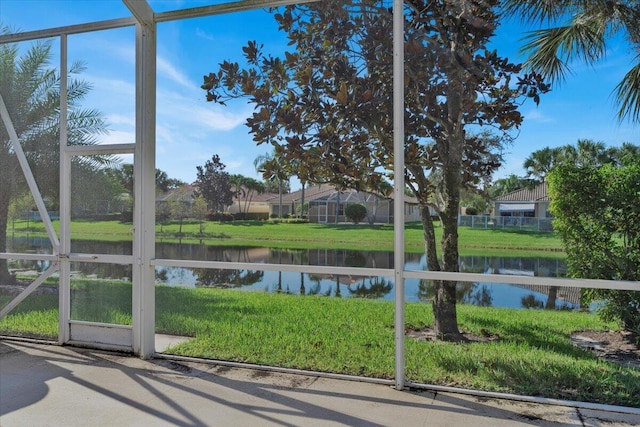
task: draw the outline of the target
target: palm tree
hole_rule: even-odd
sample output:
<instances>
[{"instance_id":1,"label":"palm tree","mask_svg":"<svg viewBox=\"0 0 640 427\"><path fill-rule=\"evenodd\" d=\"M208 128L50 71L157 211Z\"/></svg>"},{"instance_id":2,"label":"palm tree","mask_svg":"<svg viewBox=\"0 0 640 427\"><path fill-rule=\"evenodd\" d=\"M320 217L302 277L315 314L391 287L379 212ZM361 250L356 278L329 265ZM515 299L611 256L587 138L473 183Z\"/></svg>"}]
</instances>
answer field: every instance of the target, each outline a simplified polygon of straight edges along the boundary
<instances>
[{"instance_id":1,"label":"palm tree","mask_svg":"<svg viewBox=\"0 0 640 427\"><path fill-rule=\"evenodd\" d=\"M624 36L636 53L640 52L640 5L637 1L612 0L504 0L504 10L507 15L519 16L525 21L533 23L549 23L551 27L532 31L526 36L523 50L529 54L526 64L529 68L540 73L549 79L552 83L562 81L570 70L569 63L578 58L591 66L605 57L607 50L607 41L619 35ZM640 121L640 55L637 54L635 63L615 88L615 98L618 105L618 118L622 120L627 118L634 122Z\"/></svg>"},{"instance_id":2,"label":"palm tree","mask_svg":"<svg viewBox=\"0 0 640 427\"><path fill-rule=\"evenodd\" d=\"M251 204L252 198L254 194L261 194L265 192L265 187L263 183L253 178L245 177L245 181L244 183L247 195L246 193L244 208L244 213L248 213Z\"/></svg>"},{"instance_id":3,"label":"palm tree","mask_svg":"<svg viewBox=\"0 0 640 427\"><path fill-rule=\"evenodd\" d=\"M278 217L282 219L283 195L283 187L290 177L284 159L274 154L267 154L258 156L254 161L254 164L256 171L262 174L264 179L270 181L277 183L279 198L279 208Z\"/></svg>"},{"instance_id":4,"label":"palm tree","mask_svg":"<svg viewBox=\"0 0 640 427\"><path fill-rule=\"evenodd\" d=\"M60 75L55 69L47 68L51 55L51 45L47 42L39 42L33 44L27 51L21 54L16 44L0 44L0 93L5 103L20 143L27 157L41 192L56 200L58 191L59 157L59 137ZM68 82L68 143L76 145L96 144L96 135L106 130L101 113L95 110L80 109L79 104L92 87L87 82L70 78ZM6 237L9 206L14 198L25 191L26 185L8 134L7 126L0 126L0 252L6 252ZM111 158L92 156L73 159L84 167L110 163ZM0 283L10 279L6 260L0 260ZM84 71L84 66L80 63L74 63L70 68L70 74L74 75ZM0 30L0 34L9 33L6 28Z\"/></svg>"},{"instance_id":5,"label":"palm tree","mask_svg":"<svg viewBox=\"0 0 640 427\"><path fill-rule=\"evenodd\" d=\"M527 186L529 181L525 178L520 177L514 174L512 174L504 178L498 179L489 187L488 192L490 197L494 198L505 195L511 192L518 190Z\"/></svg>"},{"instance_id":6,"label":"palm tree","mask_svg":"<svg viewBox=\"0 0 640 427\"><path fill-rule=\"evenodd\" d=\"M533 177L541 182L545 181L548 174L561 160L563 156L563 148L552 148L546 147L532 153L529 157L526 158L523 165L527 172L527 177Z\"/></svg>"},{"instance_id":7,"label":"palm tree","mask_svg":"<svg viewBox=\"0 0 640 427\"><path fill-rule=\"evenodd\" d=\"M640 146L625 142L619 147L609 148L609 156L614 163L618 165L623 165L630 164L634 162L640 162Z\"/></svg>"},{"instance_id":8,"label":"palm tree","mask_svg":"<svg viewBox=\"0 0 640 427\"><path fill-rule=\"evenodd\" d=\"M241 201L241 197L246 197L247 193L246 192L246 182L247 178L240 174L235 174L230 176L229 182L234 187L233 196L238 200L238 213L241 214L242 212Z\"/></svg>"},{"instance_id":9,"label":"palm tree","mask_svg":"<svg viewBox=\"0 0 640 427\"><path fill-rule=\"evenodd\" d=\"M570 145L563 147L563 163L571 163L579 166L598 167L611 161L610 153L602 142L596 142L586 139L579 139L575 148Z\"/></svg>"}]
</instances>

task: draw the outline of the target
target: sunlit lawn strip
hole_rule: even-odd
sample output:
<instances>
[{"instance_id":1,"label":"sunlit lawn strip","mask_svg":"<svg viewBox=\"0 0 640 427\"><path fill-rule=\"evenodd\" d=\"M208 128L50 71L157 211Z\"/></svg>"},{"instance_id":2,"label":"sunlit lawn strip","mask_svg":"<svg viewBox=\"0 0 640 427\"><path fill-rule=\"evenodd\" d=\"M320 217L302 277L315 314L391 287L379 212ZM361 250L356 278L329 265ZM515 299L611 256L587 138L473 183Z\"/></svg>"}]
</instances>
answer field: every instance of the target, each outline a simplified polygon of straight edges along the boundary
<instances>
[{"instance_id":1,"label":"sunlit lawn strip","mask_svg":"<svg viewBox=\"0 0 640 427\"><path fill-rule=\"evenodd\" d=\"M391 379L394 373L393 302L348 298L334 298L199 288L191 289L157 286L156 332L194 337L170 350L174 354ZM570 340L571 332L588 329L615 329L617 325L602 323L596 316L580 312L501 309L459 305L460 329L479 335L491 335L498 339L488 343L454 344L406 339L406 358L407 378L411 381L521 394L640 407L640 370L601 361L589 353L573 346ZM72 285L101 310L91 310L89 305L76 314L83 319L109 323L130 323L131 289L126 282L80 281ZM32 295L0 323L0 334L56 338L57 332L57 295ZM429 304L409 303L405 305L407 327L417 328L432 325L433 319ZM5 304L9 296L2 296L0 303Z\"/></svg>"},{"instance_id":2,"label":"sunlit lawn strip","mask_svg":"<svg viewBox=\"0 0 640 427\"><path fill-rule=\"evenodd\" d=\"M315 297L202 289L180 291L180 296L168 297L174 290L158 288L158 331L194 336L193 340L172 349L172 353L184 355L384 378L392 378L394 370L393 302ZM407 377L412 381L472 388L485 390L623 405L640 406L640 370L600 361L591 354L572 345L570 338L571 332L589 329L602 330L617 327L602 322L595 316L585 313L503 309L459 306L460 329L480 335L490 334L498 339L488 343L456 344L406 339L406 353ZM421 327L431 325L433 320L429 305L409 303L407 307L407 327Z\"/></svg>"},{"instance_id":3,"label":"sunlit lawn strip","mask_svg":"<svg viewBox=\"0 0 640 427\"><path fill-rule=\"evenodd\" d=\"M185 222L182 227L182 235L178 233L180 225L176 223L156 227L157 240L165 242L200 243L217 246L243 246L300 249L342 249L388 251L393 251L394 234L392 225L377 225L273 223L262 221L239 221L229 223L207 222L204 234L200 235L198 222ZM479 229L459 227L460 248L461 254L485 253L490 250L492 254L501 255L508 253L519 256L526 256L563 257L560 238L553 233L548 233L510 229ZM107 241L130 240L132 235L132 225L115 221L74 221L71 227L73 240L98 240ZM420 223L410 223L405 226L405 248L407 252L420 253L424 252L424 238ZM18 221L15 232L19 235L26 233L26 221ZM31 222L29 228L31 232L45 233L42 225ZM436 232L439 241L442 229L437 225Z\"/></svg>"}]
</instances>

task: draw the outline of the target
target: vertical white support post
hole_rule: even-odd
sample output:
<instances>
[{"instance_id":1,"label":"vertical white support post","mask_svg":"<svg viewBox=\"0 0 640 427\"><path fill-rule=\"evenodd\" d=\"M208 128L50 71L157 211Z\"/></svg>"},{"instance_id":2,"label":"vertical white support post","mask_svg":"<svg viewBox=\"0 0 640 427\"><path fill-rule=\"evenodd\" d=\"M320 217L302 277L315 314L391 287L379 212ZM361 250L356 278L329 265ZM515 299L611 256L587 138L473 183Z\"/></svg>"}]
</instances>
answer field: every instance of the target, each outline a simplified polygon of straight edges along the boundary
<instances>
[{"instance_id":1,"label":"vertical white support post","mask_svg":"<svg viewBox=\"0 0 640 427\"><path fill-rule=\"evenodd\" d=\"M59 148L60 164L59 194L60 200L60 243L59 254L65 255L70 253L71 189L71 157L67 151L68 140L67 127L67 91L68 61L67 37L64 33L60 38L60 116L59 120L60 134ZM69 324L71 308L70 297L70 263L67 257L61 256L59 260L59 327L58 342L62 344L70 340L70 329Z\"/></svg>"},{"instance_id":2,"label":"vertical white support post","mask_svg":"<svg viewBox=\"0 0 640 427\"><path fill-rule=\"evenodd\" d=\"M134 155L134 230L133 253L134 260L133 271L133 295L132 299L133 347L134 352L143 358L150 358L155 353L155 270L151 262L155 256L155 137L156 115L156 26L153 12L145 1L125 0L126 4L138 20L136 27L136 145Z\"/></svg>"},{"instance_id":3,"label":"vertical white support post","mask_svg":"<svg viewBox=\"0 0 640 427\"><path fill-rule=\"evenodd\" d=\"M404 387L405 377L404 326L404 266L405 262L404 247L404 140L404 27L403 0L394 0L393 9L393 89L394 163L394 277L395 299L395 386L399 391Z\"/></svg>"}]
</instances>

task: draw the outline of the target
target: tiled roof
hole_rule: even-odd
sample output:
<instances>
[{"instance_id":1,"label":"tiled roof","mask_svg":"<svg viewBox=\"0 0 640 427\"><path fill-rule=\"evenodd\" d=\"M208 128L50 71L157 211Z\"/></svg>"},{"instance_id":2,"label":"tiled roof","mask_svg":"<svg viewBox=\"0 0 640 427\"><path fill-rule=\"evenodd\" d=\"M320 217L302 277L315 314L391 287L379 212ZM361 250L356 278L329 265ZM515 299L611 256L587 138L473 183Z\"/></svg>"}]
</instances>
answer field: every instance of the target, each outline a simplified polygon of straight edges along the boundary
<instances>
[{"instance_id":1,"label":"tiled roof","mask_svg":"<svg viewBox=\"0 0 640 427\"><path fill-rule=\"evenodd\" d=\"M314 184L305 188L305 202L313 200L323 200L336 199L337 190L330 184ZM349 198L353 201L363 201L363 195L373 195L372 193L362 192L358 192L352 189L347 189L341 192L341 201L346 202ZM283 194L283 203L292 202L301 202L302 191L299 190L294 192L286 194ZM411 196L405 196L405 202L415 204L418 202L416 198ZM274 203L278 203L278 195L276 195L268 201ZM385 197L377 196L381 199L393 199L393 197Z\"/></svg>"},{"instance_id":2,"label":"tiled roof","mask_svg":"<svg viewBox=\"0 0 640 427\"><path fill-rule=\"evenodd\" d=\"M549 201L548 192L548 186L546 182L545 183L541 183L532 188L524 188L514 191L502 196L497 197L495 200L498 201Z\"/></svg>"},{"instance_id":3,"label":"tiled roof","mask_svg":"<svg viewBox=\"0 0 640 427\"><path fill-rule=\"evenodd\" d=\"M315 185L311 185L305 188L305 201L314 200L321 197L334 193L336 191L334 187L328 184L319 184ZM303 191L299 190L294 192L283 194L283 202L298 202L301 200L302 192ZM277 202L279 197L277 194L270 200Z\"/></svg>"},{"instance_id":4,"label":"tiled roof","mask_svg":"<svg viewBox=\"0 0 640 427\"><path fill-rule=\"evenodd\" d=\"M277 193L260 193L254 192L251 194L247 193L244 197L242 194L238 197L233 197L234 202L238 202L239 199L242 203L243 202L248 199L250 199L252 203L255 202L257 203L262 202L266 202L275 197L278 197Z\"/></svg>"},{"instance_id":5,"label":"tiled roof","mask_svg":"<svg viewBox=\"0 0 640 427\"><path fill-rule=\"evenodd\" d=\"M196 186L191 184L192 185L185 185L167 192L159 195L156 197L156 201L163 201L167 202L172 201L187 201L192 199L196 190Z\"/></svg>"}]
</instances>

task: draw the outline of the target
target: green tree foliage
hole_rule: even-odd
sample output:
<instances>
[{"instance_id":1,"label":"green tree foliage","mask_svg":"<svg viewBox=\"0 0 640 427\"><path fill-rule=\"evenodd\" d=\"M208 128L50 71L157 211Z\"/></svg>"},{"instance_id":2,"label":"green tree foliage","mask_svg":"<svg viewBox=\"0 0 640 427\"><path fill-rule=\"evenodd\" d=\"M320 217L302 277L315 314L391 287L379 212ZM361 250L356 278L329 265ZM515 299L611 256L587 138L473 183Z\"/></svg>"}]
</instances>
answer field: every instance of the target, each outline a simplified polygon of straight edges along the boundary
<instances>
[{"instance_id":1,"label":"green tree foliage","mask_svg":"<svg viewBox=\"0 0 640 427\"><path fill-rule=\"evenodd\" d=\"M206 217L207 209L207 203L203 196L197 196L193 201L191 208L191 216L199 222L199 232L201 236L204 232L206 225L205 221Z\"/></svg>"},{"instance_id":2,"label":"green tree foliage","mask_svg":"<svg viewBox=\"0 0 640 427\"><path fill-rule=\"evenodd\" d=\"M72 166L71 177L71 185L72 189L71 194L72 214L76 217L89 216L97 214L104 214L109 213L112 207L115 208L119 207L121 201L119 198L122 193L121 186L111 178L110 174L104 169L96 170L92 167L81 164L77 164Z\"/></svg>"},{"instance_id":3,"label":"green tree foliage","mask_svg":"<svg viewBox=\"0 0 640 427\"><path fill-rule=\"evenodd\" d=\"M179 223L179 234L182 235L182 227L185 219L189 217L190 213L190 208L192 204L193 196L184 188L179 188L175 193L170 201L168 201L170 216L172 220L177 220Z\"/></svg>"},{"instance_id":4,"label":"green tree foliage","mask_svg":"<svg viewBox=\"0 0 640 427\"><path fill-rule=\"evenodd\" d=\"M273 144L278 158L301 161L307 167L296 170L301 182L329 182L338 188L371 189L393 174L392 11L382 2L369 0L327 1L287 7L274 15L281 29L287 33L291 49L279 57L265 54L259 42L251 41L243 49L248 66L242 70L238 63L222 62L218 71L205 76L203 88L209 101L223 103L232 98L246 96L255 104L255 112L246 121L256 142ZM509 141L509 131L518 127L524 119L518 111L519 103L527 96L538 101L540 92L547 89L536 75L520 75L520 65L511 63L487 47L498 24L494 1L414 1L405 3L405 146L406 180L422 207L428 270L458 272L457 220L461 188L476 185L500 166L499 146L485 138L474 136L469 129L494 129L497 142ZM434 300L435 326L438 336L447 339L461 339L457 324L455 283L439 282L439 289ZM443 228L442 257L438 256L433 222L428 208L437 202Z\"/></svg>"},{"instance_id":5,"label":"green tree foliage","mask_svg":"<svg viewBox=\"0 0 640 427\"><path fill-rule=\"evenodd\" d=\"M539 182L544 182L547 176L555 166L556 167L562 160L563 149L559 148L552 148L546 147L532 153L529 157L526 158L523 165L526 171L527 178L531 178Z\"/></svg>"},{"instance_id":6,"label":"green tree foliage","mask_svg":"<svg viewBox=\"0 0 640 427\"><path fill-rule=\"evenodd\" d=\"M33 197L30 192L25 192L21 194L14 196L11 202L8 213L8 218L12 223L12 230L15 229L15 221L19 219L28 219L29 211L34 207L34 202Z\"/></svg>"},{"instance_id":7,"label":"green tree foliage","mask_svg":"<svg viewBox=\"0 0 640 427\"><path fill-rule=\"evenodd\" d=\"M115 168L108 169L108 173L114 181L115 181L122 187L122 191L133 195L134 185L134 173L133 164L125 163ZM156 193L161 194L180 187L187 184L179 179L169 178L167 173L159 169L155 169Z\"/></svg>"},{"instance_id":8,"label":"green tree foliage","mask_svg":"<svg viewBox=\"0 0 640 427\"><path fill-rule=\"evenodd\" d=\"M54 69L48 67L51 56L51 43L35 43L22 52L15 44L0 44L0 91L23 149L40 190L50 202L48 208L57 207L59 175L59 140L60 74ZM85 70L83 63L73 63L69 68L67 99L68 111L68 125L67 134L69 144L76 145L95 144L97 134L107 132L101 113L95 110L81 108L81 103L91 88L90 84L74 77ZM0 126L0 252L6 252L6 238L8 210L13 198L26 190L26 183L11 144L7 129L4 123ZM91 156L91 158L75 157L74 162L94 170L110 163L111 158L102 156ZM8 280L9 276L6 260L0 260L0 282ZM0 29L0 33L6 33L7 29Z\"/></svg>"},{"instance_id":9,"label":"green tree foliage","mask_svg":"<svg viewBox=\"0 0 640 427\"><path fill-rule=\"evenodd\" d=\"M204 166L197 166L197 175L196 184L197 190L195 194L196 197L201 196L207 201L208 206L213 213L223 212L225 208L233 203L233 192L230 180L230 174L224 171L226 166L222 163L218 155L213 155L211 159L206 162Z\"/></svg>"},{"instance_id":10,"label":"green tree foliage","mask_svg":"<svg viewBox=\"0 0 640 427\"><path fill-rule=\"evenodd\" d=\"M530 184L530 181L526 178L520 177L514 174L510 174L508 177L499 179L493 182L489 187L487 191L490 198L493 199L500 196L505 195L511 192L524 188Z\"/></svg>"},{"instance_id":11,"label":"green tree foliage","mask_svg":"<svg viewBox=\"0 0 640 427\"><path fill-rule=\"evenodd\" d=\"M627 41L631 49L637 53L640 46L640 3L632 0L578 0L560 1L538 0L505 0L503 11L527 21L548 24L550 28L545 28L533 31L526 36L523 50L529 54L526 64L530 69L543 74L553 82L562 81L571 70L569 65L577 59L591 66L604 59L609 48L608 40L619 40L621 35ZM640 57L636 56L635 62L615 89L615 98L619 108L618 115L619 119L628 118L635 122L640 121Z\"/></svg>"},{"instance_id":12,"label":"green tree foliage","mask_svg":"<svg viewBox=\"0 0 640 427\"><path fill-rule=\"evenodd\" d=\"M173 190L188 184L176 178L169 178L167 173L157 168L155 171L156 193L165 193L171 190Z\"/></svg>"},{"instance_id":13,"label":"green tree foliage","mask_svg":"<svg viewBox=\"0 0 640 427\"><path fill-rule=\"evenodd\" d=\"M344 212L347 218L351 221L356 224L360 223L362 220L366 218L367 214L367 210L365 206L361 204L355 203L350 203L345 207Z\"/></svg>"},{"instance_id":14,"label":"green tree foliage","mask_svg":"<svg viewBox=\"0 0 640 427\"><path fill-rule=\"evenodd\" d=\"M640 147L629 143L624 143L617 147L606 147L604 143L580 138L575 146L568 145L552 148L546 147L532 153L525 161L523 165L527 171L527 177L534 182L544 182L547 175L559 165L570 164L581 167L599 167L606 164L617 166L635 163L640 160Z\"/></svg>"},{"instance_id":15,"label":"green tree foliage","mask_svg":"<svg viewBox=\"0 0 640 427\"><path fill-rule=\"evenodd\" d=\"M461 196L461 205L467 207L466 214L471 215L485 214L489 211L490 207L488 199L488 193L484 190L477 190L466 190L462 191Z\"/></svg>"},{"instance_id":16,"label":"green tree foliage","mask_svg":"<svg viewBox=\"0 0 640 427\"><path fill-rule=\"evenodd\" d=\"M554 215L554 228L561 235L567 256L569 272L573 277L597 279L639 281L640 277L640 186L640 161L620 167L609 164L599 167L568 164L557 167L549 176L550 208ZM619 319L626 329L640 336L640 291L599 290L587 290L588 299L604 302L599 311L607 319Z\"/></svg>"},{"instance_id":17,"label":"green tree foliage","mask_svg":"<svg viewBox=\"0 0 640 427\"><path fill-rule=\"evenodd\" d=\"M160 232L163 233L163 226L169 223L171 216L171 202L161 202L156 204L156 223L160 223Z\"/></svg>"}]
</instances>

